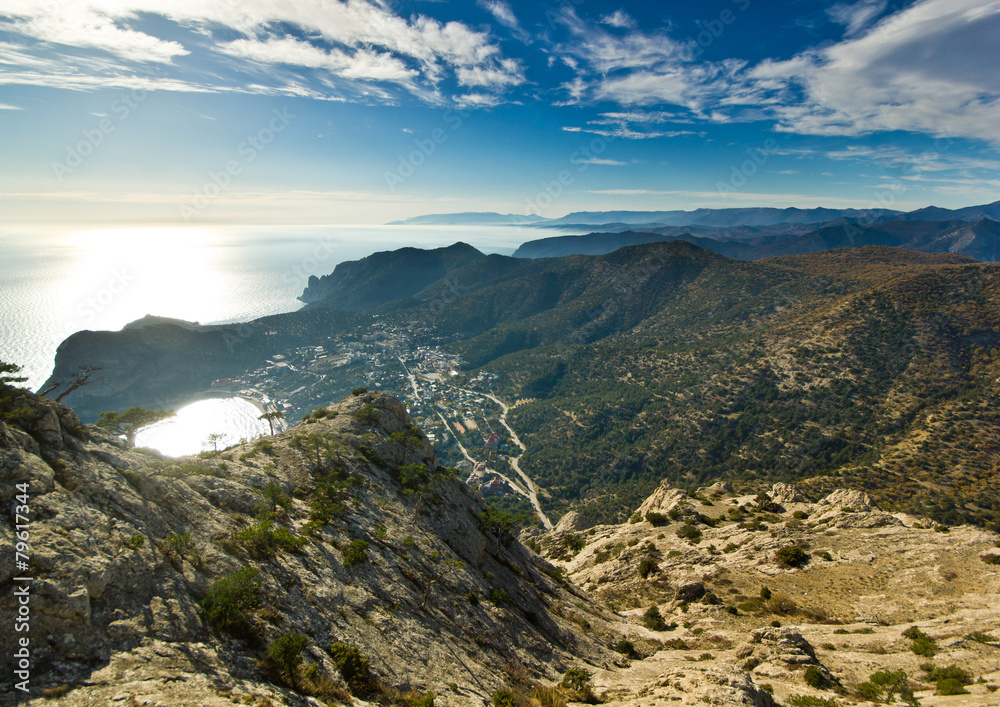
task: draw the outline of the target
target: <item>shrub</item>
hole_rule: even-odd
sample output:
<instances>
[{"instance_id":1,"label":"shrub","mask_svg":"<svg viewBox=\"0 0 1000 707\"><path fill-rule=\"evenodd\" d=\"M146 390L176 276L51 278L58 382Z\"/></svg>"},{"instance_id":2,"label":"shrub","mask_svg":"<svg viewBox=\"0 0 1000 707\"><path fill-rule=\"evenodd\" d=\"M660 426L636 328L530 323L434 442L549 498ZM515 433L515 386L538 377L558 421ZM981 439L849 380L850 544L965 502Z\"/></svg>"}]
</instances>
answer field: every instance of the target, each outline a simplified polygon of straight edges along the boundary
<instances>
[{"instance_id":1,"label":"shrub","mask_svg":"<svg viewBox=\"0 0 1000 707\"><path fill-rule=\"evenodd\" d=\"M616 643L614 649L618 652L629 657L635 656L636 653L634 645L629 639L623 639Z\"/></svg>"},{"instance_id":2,"label":"shrub","mask_svg":"<svg viewBox=\"0 0 1000 707\"><path fill-rule=\"evenodd\" d=\"M812 696L793 695L788 698L788 704L792 707L839 707L837 701L831 698L823 698Z\"/></svg>"},{"instance_id":3,"label":"shrub","mask_svg":"<svg viewBox=\"0 0 1000 707\"><path fill-rule=\"evenodd\" d=\"M922 667L927 673L927 679L935 682L948 679L958 681L960 684L967 685L973 682L971 675L965 670L953 664L944 668L936 668L931 664L926 664Z\"/></svg>"},{"instance_id":4,"label":"shrub","mask_svg":"<svg viewBox=\"0 0 1000 707\"><path fill-rule=\"evenodd\" d=\"M1000 565L1000 555L987 555L980 558L985 563L991 565Z\"/></svg>"},{"instance_id":5,"label":"shrub","mask_svg":"<svg viewBox=\"0 0 1000 707\"><path fill-rule=\"evenodd\" d=\"M788 615L796 613L799 610L796 604L789 596L782 594L776 594L767 603L768 610L772 613L780 615Z\"/></svg>"},{"instance_id":6,"label":"shrub","mask_svg":"<svg viewBox=\"0 0 1000 707\"><path fill-rule=\"evenodd\" d=\"M701 541L702 535L701 531L690 522L681 526L677 531L677 536L686 540L693 545L697 544Z\"/></svg>"},{"instance_id":7,"label":"shrub","mask_svg":"<svg viewBox=\"0 0 1000 707\"><path fill-rule=\"evenodd\" d=\"M268 660L275 668L293 678L301 660L301 654L308 644L307 636L293 632L288 632L279 637L268 646L266 654Z\"/></svg>"},{"instance_id":8,"label":"shrub","mask_svg":"<svg viewBox=\"0 0 1000 707\"><path fill-rule=\"evenodd\" d=\"M203 618L218 628L238 635L247 633L250 625L249 614L259 607L261 581L258 577L258 571L252 567L245 567L213 584L200 602Z\"/></svg>"},{"instance_id":9,"label":"shrub","mask_svg":"<svg viewBox=\"0 0 1000 707\"><path fill-rule=\"evenodd\" d=\"M964 694L968 694L968 692L960 681L953 678L944 678L936 682L936 687L939 695L948 696Z\"/></svg>"},{"instance_id":10,"label":"shrub","mask_svg":"<svg viewBox=\"0 0 1000 707\"><path fill-rule=\"evenodd\" d=\"M132 549L137 549L143 545L145 541L145 537L140 534L135 534L128 539L124 543L125 547Z\"/></svg>"},{"instance_id":11,"label":"shrub","mask_svg":"<svg viewBox=\"0 0 1000 707\"><path fill-rule=\"evenodd\" d=\"M814 554L818 557L828 562L833 561L833 557L829 551L821 551Z\"/></svg>"},{"instance_id":12,"label":"shrub","mask_svg":"<svg viewBox=\"0 0 1000 707\"><path fill-rule=\"evenodd\" d=\"M526 702L520 695L510 690L499 690L492 695L491 703L492 707L522 707Z\"/></svg>"},{"instance_id":13,"label":"shrub","mask_svg":"<svg viewBox=\"0 0 1000 707\"><path fill-rule=\"evenodd\" d=\"M657 605L653 605L644 613L642 621L643 625L648 629L654 631L662 631L666 630L666 624Z\"/></svg>"},{"instance_id":14,"label":"shrub","mask_svg":"<svg viewBox=\"0 0 1000 707\"><path fill-rule=\"evenodd\" d=\"M771 599L773 595L771 590L767 587L762 587L760 590L759 595L762 600L766 601Z\"/></svg>"},{"instance_id":15,"label":"shrub","mask_svg":"<svg viewBox=\"0 0 1000 707\"><path fill-rule=\"evenodd\" d=\"M815 689L823 689L827 687L830 681L820 669L815 666L808 666L804 673L804 680L807 685Z\"/></svg>"},{"instance_id":16,"label":"shrub","mask_svg":"<svg viewBox=\"0 0 1000 707\"><path fill-rule=\"evenodd\" d=\"M355 647L339 642L334 642L328 651L341 676L353 692L364 692L370 688L371 678L369 671L369 660Z\"/></svg>"},{"instance_id":17,"label":"shrub","mask_svg":"<svg viewBox=\"0 0 1000 707\"><path fill-rule=\"evenodd\" d=\"M254 559L263 559L272 557L280 550L295 552L308 542L306 538L297 537L289 530L282 526L275 527L272 520L261 520L246 529L233 533L232 539Z\"/></svg>"},{"instance_id":18,"label":"shrub","mask_svg":"<svg viewBox=\"0 0 1000 707\"><path fill-rule=\"evenodd\" d=\"M371 426L379 423L381 418L380 417L379 411L370 404L366 404L354 412L354 417L356 421L362 424Z\"/></svg>"},{"instance_id":19,"label":"shrub","mask_svg":"<svg viewBox=\"0 0 1000 707\"><path fill-rule=\"evenodd\" d=\"M509 594L503 588L492 588L489 592L488 597L491 602L499 606L512 604L513 602Z\"/></svg>"},{"instance_id":20,"label":"shrub","mask_svg":"<svg viewBox=\"0 0 1000 707\"><path fill-rule=\"evenodd\" d=\"M776 561L780 564L787 567L801 567L810 561L810 555L801 548L795 545L783 547L777 550L775 557Z\"/></svg>"},{"instance_id":21,"label":"shrub","mask_svg":"<svg viewBox=\"0 0 1000 707\"><path fill-rule=\"evenodd\" d=\"M648 512L645 517L646 521L653 525L655 528L663 525L669 523L669 517L657 512Z\"/></svg>"},{"instance_id":22,"label":"shrub","mask_svg":"<svg viewBox=\"0 0 1000 707\"><path fill-rule=\"evenodd\" d=\"M567 671L560 685L563 689L567 691L569 700L575 702L593 703L597 701L592 691L591 682L591 675L586 669L574 668Z\"/></svg>"},{"instance_id":23,"label":"shrub","mask_svg":"<svg viewBox=\"0 0 1000 707\"><path fill-rule=\"evenodd\" d=\"M917 704L914 694L909 685L906 671L901 670L882 670L871 674L869 681L859 684L856 689L857 695L863 699L878 702L883 701L888 704L892 702L895 695L899 695L905 703L913 705Z\"/></svg>"},{"instance_id":24,"label":"shrub","mask_svg":"<svg viewBox=\"0 0 1000 707\"><path fill-rule=\"evenodd\" d=\"M360 396L365 394L368 392L367 389L363 387L359 387L352 390L352 396Z\"/></svg>"},{"instance_id":25,"label":"shrub","mask_svg":"<svg viewBox=\"0 0 1000 707\"><path fill-rule=\"evenodd\" d=\"M646 556L640 562L638 571L641 578L645 579L651 574L656 572L659 568L655 560Z\"/></svg>"},{"instance_id":26,"label":"shrub","mask_svg":"<svg viewBox=\"0 0 1000 707\"><path fill-rule=\"evenodd\" d=\"M342 563L345 568L349 568L367 561L368 559L367 552L369 545L365 540L355 539L349 545L347 550L345 551Z\"/></svg>"},{"instance_id":27,"label":"shrub","mask_svg":"<svg viewBox=\"0 0 1000 707\"><path fill-rule=\"evenodd\" d=\"M937 646L935 641L928 635L920 630L916 627L912 627L903 632L903 636L912 640L910 648L912 652L918 655L926 657L933 657L937 651Z\"/></svg>"},{"instance_id":28,"label":"shrub","mask_svg":"<svg viewBox=\"0 0 1000 707\"><path fill-rule=\"evenodd\" d=\"M966 638L975 642L986 644L999 641L996 637L982 631L978 631L968 634Z\"/></svg>"},{"instance_id":29,"label":"shrub","mask_svg":"<svg viewBox=\"0 0 1000 707\"><path fill-rule=\"evenodd\" d=\"M467 600L471 605L475 606L479 604L479 595L474 591L470 591L465 595Z\"/></svg>"}]
</instances>

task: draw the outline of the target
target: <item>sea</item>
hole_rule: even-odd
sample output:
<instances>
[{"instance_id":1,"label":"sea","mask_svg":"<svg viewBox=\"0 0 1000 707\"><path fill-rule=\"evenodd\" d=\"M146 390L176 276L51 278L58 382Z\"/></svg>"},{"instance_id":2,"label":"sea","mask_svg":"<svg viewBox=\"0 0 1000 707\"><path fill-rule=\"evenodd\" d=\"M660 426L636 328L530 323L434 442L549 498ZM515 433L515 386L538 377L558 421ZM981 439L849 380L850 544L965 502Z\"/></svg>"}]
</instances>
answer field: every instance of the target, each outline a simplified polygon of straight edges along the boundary
<instances>
[{"instance_id":1,"label":"sea","mask_svg":"<svg viewBox=\"0 0 1000 707\"><path fill-rule=\"evenodd\" d=\"M0 360L20 365L30 388L37 391L51 373L58 344L76 331L116 330L149 314L206 324L238 322L296 310L303 304L297 300L311 275L327 275L341 262L407 246L433 248L462 241L489 253L509 254L525 241L548 235L542 231L514 226L318 226L80 227L34 226L0 227ZM136 442L175 456L213 448L207 433L223 435L214 444L233 443L269 432L254 401L235 398L199 401L180 411L177 418L140 433ZM209 432L203 423L211 418L218 422Z\"/></svg>"}]
</instances>

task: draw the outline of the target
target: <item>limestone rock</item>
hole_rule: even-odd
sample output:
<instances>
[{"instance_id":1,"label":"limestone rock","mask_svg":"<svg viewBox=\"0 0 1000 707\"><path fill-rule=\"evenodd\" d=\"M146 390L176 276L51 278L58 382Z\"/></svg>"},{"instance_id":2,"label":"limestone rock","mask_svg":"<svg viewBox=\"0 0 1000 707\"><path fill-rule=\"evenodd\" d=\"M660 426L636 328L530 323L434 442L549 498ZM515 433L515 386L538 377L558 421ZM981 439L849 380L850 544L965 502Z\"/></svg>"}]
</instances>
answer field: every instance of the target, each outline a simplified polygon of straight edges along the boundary
<instances>
[{"instance_id":1,"label":"limestone rock","mask_svg":"<svg viewBox=\"0 0 1000 707\"><path fill-rule=\"evenodd\" d=\"M783 483L776 483L768 493L768 495L772 501L780 506L786 507L792 504L809 502L797 487L791 484Z\"/></svg>"},{"instance_id":2,"label":"limestone rock","mask_svg":"<svg viewBox=\"0 0 1000 707\"><path fill-rule=\"evenodd\" d=\"M574 511L570 511L562 516L553 530L554 533L564 533L580 531L586 529L587 525L582 516L578 513Z\"/></svg>"},{"instance_id":3,"label":"limestone rock","mask_svg":"<svg viewBox=\"0 0 1000 707\"><path fill-rule=\"evenodd\" d=\"M678 489L673 488L669 481L664 479L656 490L639 506L638 513L643 517L652 512L664 514L684 503L691 498L684 492Z\"/></svg>"},{"instance_id":4,"label":"limestone rock","mask_svg":"<svg viewBox=\"0 0 1000 707\"><path fill-rule=\"evenodd\" d=\"M822 499L817 504L818 510L823 510L828 507L838 509L849 508L855 511L863 511L880 510L871 497L866 492L850 489L837 489Z\"/></svg>"}]
</instances>

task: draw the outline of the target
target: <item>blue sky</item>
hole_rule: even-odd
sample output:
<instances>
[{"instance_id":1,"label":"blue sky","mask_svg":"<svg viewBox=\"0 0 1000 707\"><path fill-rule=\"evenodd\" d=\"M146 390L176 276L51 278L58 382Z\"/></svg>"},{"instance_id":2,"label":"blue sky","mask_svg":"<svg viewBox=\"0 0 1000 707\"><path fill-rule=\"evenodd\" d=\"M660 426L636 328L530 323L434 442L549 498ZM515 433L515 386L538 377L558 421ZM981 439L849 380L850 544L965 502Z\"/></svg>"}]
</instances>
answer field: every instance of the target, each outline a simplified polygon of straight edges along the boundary
<instances>
[{"instance_id":1,"label":"blue sky","mask_svg":"<svg viewBox=\"0 0 1000 707\"><path fill-rule=\"evenodd\" d=\"M8 223L44 221L122 223L375 223L427 213L479 210L559 216L575 210L660 209L761 205L917 208L931 204L954 207L1000 200L1000 0L863 0L856 2L709 0L700 3L476 0L0 0L0 205Z\"/></svg>"}]
</instances>

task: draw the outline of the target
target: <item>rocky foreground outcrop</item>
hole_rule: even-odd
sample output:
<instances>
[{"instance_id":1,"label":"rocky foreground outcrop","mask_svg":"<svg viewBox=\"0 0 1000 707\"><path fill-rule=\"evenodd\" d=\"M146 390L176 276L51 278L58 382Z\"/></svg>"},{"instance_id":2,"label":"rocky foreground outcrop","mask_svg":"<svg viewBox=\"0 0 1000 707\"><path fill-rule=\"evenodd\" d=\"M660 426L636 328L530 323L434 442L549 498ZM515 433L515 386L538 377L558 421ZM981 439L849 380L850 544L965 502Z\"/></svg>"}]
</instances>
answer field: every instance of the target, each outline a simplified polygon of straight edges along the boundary
<instances>
[{"instance_id":1,"label":"rocky foreground outcrop","mask_svg":"<svg viewBox=\"0 0 1000 707\"><path fill-rule=\"evenodd\" d=\"M555 681L574 663L608 667L618 656L573 623L573 616L603 612L513 537L501 518L491 517L482 499L436 463L435 452L396 399L380 394L363 394L323 410L293 430L205 458L172 459L130 448L95 428L81 425L70 409L26 394L26 407L0 425L0 490L3 509L14 509L16 484L30 485L30 567L15 574L31 576L31 696L46 704L136 704L205 705L243 703L318 704L370 700L418 705L432 691L438 705L483 703L514 674ZM12 616L14 570L5 551L0 580L0 613ZM0 527L4 547L13 547L15 516L4 514ZM4 626L1 654L12 656L15 636ZM21 696L10 682L3 682L0 703Z\"/></svg>"},{"instance_id":2,"label":"rocky foreground outcrop","mask_svg":"<svg viewBox=\"0 0 1000 707\"><path fill-rule=\"evenodd\" d=\"M560 567L593 598L632 623L615 627L628 638L619 648L634 658L629 669L596 671L594 687L618 706L643 707L662 704L742 704L766 707L772 698L779 703L806 705L801 699L880 701L865 684L879 671L901 671L923 705L1000 705L1000 573L995 557L1000 556L1000 535L967 526L947 528L920 517L885 512L863 491L839 489L812 503L794 485L777 484L766 494L742 496L720 483L691 494L663 482L626 523L573 531L567 522L544 534L528 531L523 535L529 544ZM941 694L937 681L951 665L966 672L960 695ZM914 630L924 633L933 646L914 649Z\"/></svg>"},{"instance_id":3,"label":"rocky foreground outcrop","mask_svg":"<svg viewBox=\"0 0 1000 707\"><path fill-rule=\"evenodd\" d=\"M779 483L767 494L740 496L723 482L691 494L663 483L626 524L585 528L580 515L569 515L551 532L526 531L520 543L509 520L438 464L434 450L395 398L366 392L312 414L297 428L219 453L177 460L134 448L79 421L70 408L6 388L0 404L0 531L5 549L15 547L20 487L29 489L30 561L19 569L6 551L0 569L0 611L13 616L22 576L30 581L30 694L21 694L12 681L0 683L0 702L57 705L321 705L328 704L560 706L577 699L620 707L679 705L828 707L828 700L880 701L871 676L879 671L906 674L893 690L912 689L925 706L997 705L1000 611L999 536L972 527L944 528L917 517L883 512L863 491L839 490L812 504L796 487ZM945 696L937 679L964 670L960 696ZM0 655L14 656L16 632L0 630Z\"/></svg>"}]
</instances>

